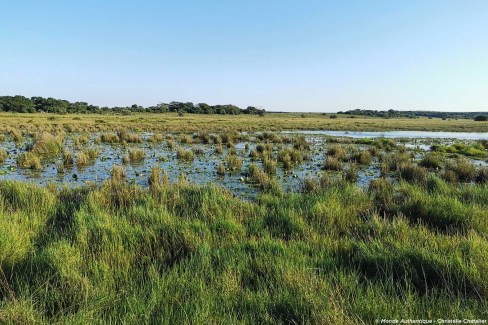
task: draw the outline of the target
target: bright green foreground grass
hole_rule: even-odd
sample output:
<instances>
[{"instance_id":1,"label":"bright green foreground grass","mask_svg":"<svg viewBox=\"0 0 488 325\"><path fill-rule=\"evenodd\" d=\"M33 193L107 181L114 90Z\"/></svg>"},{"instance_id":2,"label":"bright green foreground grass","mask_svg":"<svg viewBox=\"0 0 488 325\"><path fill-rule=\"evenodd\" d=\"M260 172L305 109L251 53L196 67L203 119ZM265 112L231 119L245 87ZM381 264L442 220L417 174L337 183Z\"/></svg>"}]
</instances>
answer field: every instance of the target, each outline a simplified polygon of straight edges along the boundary
<instances>
[{"instance_id":1,"label":"bright green foreground grass","mask_svg":"<svg viewBox=\"0 0 488 325\"><path fill-rule=\"evenodd\" d=\"M481 185L450 186L433 176L423 186L404 183L393 185L384 180L376 181L368 191L344 182L337 182L309 194L264 194L255 202L244 202L225 191L210 187L197 187L182 183L145 191L120 181L108 181L100 189L55 190L22 183L0 182L0 323L74 323L85 324L108 323L223 323L369 323L382 318L487 318L488 304L488 187Z\"/></svg>"}]
</instances>

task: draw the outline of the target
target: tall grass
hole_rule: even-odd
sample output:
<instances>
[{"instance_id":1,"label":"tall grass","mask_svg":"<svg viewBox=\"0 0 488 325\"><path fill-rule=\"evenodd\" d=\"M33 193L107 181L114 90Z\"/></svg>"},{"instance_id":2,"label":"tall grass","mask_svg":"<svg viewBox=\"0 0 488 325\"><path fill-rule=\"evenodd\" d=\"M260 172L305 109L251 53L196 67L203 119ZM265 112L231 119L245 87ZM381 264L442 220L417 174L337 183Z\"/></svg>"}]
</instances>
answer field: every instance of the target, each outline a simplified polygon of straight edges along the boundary
<instances>
[{"instance_id":1,"label":"tall grass","mask_svg":"<svg viewBox=\"0 0 488 325\"><path fill-rule=\"evenodd\" d=\"M112 177L99 187L50 189L24 183L0 181L0 323L211 323L295 323L330 324L371 323L383 318L486 318L488 290L488 241L488 189L487 185L463 184L448 185L434 175L421 185L379 179L367 190L340 180L321 183L311 178L306 193L290 194L267 191L248 203L214 186L197 186L184 181L164 185L162 169L154 167L150 174L150 188L146 190L127 182L124 167L114 167ZM246 173L265 188L273 178L253 165Z\"/></svg>"}]
</instances>

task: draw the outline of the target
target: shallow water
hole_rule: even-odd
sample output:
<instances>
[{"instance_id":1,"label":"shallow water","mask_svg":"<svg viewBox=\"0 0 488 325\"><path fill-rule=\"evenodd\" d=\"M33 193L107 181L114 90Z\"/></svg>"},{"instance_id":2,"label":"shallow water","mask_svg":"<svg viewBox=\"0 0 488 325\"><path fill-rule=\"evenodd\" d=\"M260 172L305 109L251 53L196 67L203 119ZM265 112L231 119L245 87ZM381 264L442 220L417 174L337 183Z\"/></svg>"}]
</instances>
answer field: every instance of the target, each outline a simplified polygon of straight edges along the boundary
<instances>
[{"instance_id":1,"label":"shallow water","mask_svg":"<svg viewBox=\"0 0 488 325\"><path fill-rule=\"evenodd\" d=\"M147 141L152 134L148 133L142 133L143 143L128 144L124 146L119 144L95 144L94 141L100 134L92 134L88 144L79 148L74 145L73 138L77 135L71 135L66 138L63 144L66 150L72 152L75 157L76 152L86 147L99 147L100 154L93 164L80 169L75 165L66 169L64 173L59 173L56 166L56 161L44 161L42 170L38 172L17 167L17 156L25 151L25 147L33 139L28 139L21 145L17 145L9 139L0 145L9 153L7 160L0 168L0 179L22 180L45 185L49 183L64 184L71 186L77 186L92 182L99 184L110 177L112 166L117 165L122 165L122 156L127 153L129 148L144 148L147 157L141 163L125 165L128 180L143 187L148 185L148 175L153 165L158 165L167 172L171 181L176 181L182 173L192 182L202 184L212 183L228 189L239 197L246 198L254 197L258 192L254 186L246 181L244 173L247 169L250 163L255 162L261 169L262 165L260 160L252 161L248 153L258 145L251 134L249 139L235 144L237 153L243 160L242 170L231 173L227 171L224 177L216 174L217 166L221 163L225 164L225 158L228 152L227 146L223 146L223 153L219 155L215 153L216 144L184 144L175 142L175 147L187 149L201 148L204 153L195 156L194 161L187 163L179 161L176 157L176 149L170 150L165 143L152 143ZM322 175L322 166L326 156L326 149L331 138L320 134L307 134L306 139L311 146L311 150L302 152L310 158L286 173L278 164L276 176L286 192L295 192L299 191L304 180L309 177L318 178ZM436 139L405 138L398 142L414 154L417 159L421 159L434 142L439 143ZM358 178L357 183L361 186L368 186L369 182L380 175L378 158L374 158L369 166L357 166ZM290 146L292 144L273 144L273 150L275 158L279 148ZM361 149L368 149L370 145L356 144L345 144ZM370 132L353 133L353 137L359 137L359 134L372 137ZM347 137L352 133L336 132L335 134ZM449 143L453 141L442 139L441 143ZM482 161L478 161L479 164L487 164ZM246 143L250 149L245 149Z\"/></svg>"},{"instance_id":2,"label":"shallow water","mask_svg":"<svg viewBox=\"0 0 488 325\"><path fill-rule=\"evenodd\" d=\"M395 139L402 138L408 138L412 139L417 138L450 139L471 140L488 140L488 133L479 132L481 133L455 132L443 132L421 131L395 131L373 132L340 131L320 130L300 130L298 131L282 131L282 133L289 134L321 135L325 135L337 137L367 138L391 138Z\"/></svg>"}]
</instances>

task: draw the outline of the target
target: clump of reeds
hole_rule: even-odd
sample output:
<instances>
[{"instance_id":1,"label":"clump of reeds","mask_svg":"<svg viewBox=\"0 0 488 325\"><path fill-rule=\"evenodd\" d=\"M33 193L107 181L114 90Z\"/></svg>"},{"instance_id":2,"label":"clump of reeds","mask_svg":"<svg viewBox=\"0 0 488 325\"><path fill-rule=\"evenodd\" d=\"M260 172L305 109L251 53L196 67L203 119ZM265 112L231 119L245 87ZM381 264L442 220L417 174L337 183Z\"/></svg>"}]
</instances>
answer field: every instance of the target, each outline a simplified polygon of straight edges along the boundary
<instances>
[{"instance_id":1,"label":"clump of reeds","mask_svg":"<svg viewBox=\"0 0 488 325\"><path fill-rule=\"evenodd\" d=\"M135 133L128 133L127 131L123 130L117 133L119 140L120 141L128 143L139 143L143 142L143 140L141 136L139 134Z\"/></svg>"},{"instance_id":2,"label":"clump of reeds","mask_svg":"<svg viewBox=\"0 0 488 325\"><path fill-rule=\"evenodd\" d=\"M144 160L146 156L145 149L143 148L130 148L128 154L129 154L130 162L133 163L138 163Z\"/></svg>"},{"instance_id":3,"label":"clump of reeds","mask_svg":"<svg viewBox=\"0 0 488 325\"><path fill-rule=\"evenodd\" d=\"M286 171L290 169L294 166L301 164L303 161L303 157L302 153L298 150L297 149L288 147L288 148L280 150L278 153L277 158L278 162L282 162L283 163L283 167Z\"/></svg>"},{"instance_id":4,"label":"clump of reeds","mask_svg":"<svg viewBox=\"0 0 488 325\"><path fill-rule=\"evenodd\" d=\"M371 163L372 159L372 155L370 151L368 150L362 150L354 155L353 154L352 161L353 161L358 164L363 165L368 165Z\"/></svg>"},{"instance_id":5,"label":"clump of reeds","mask_svg":"<svg viewBox=\"0 0 488 325\"><path fill-rule=\"evenodd\" d=\"M183 135L180 135L178 139L179 143L184 144L190 144L194 141L193 140L191 136L186 134L181 134Z\"/></svg>"},{"instance_id":6,"label":"clump of reeds","mask_svg":"<svg viewBox=\"0 0 488 325\"><path fill-rule=\"evenodd\" d=\"M118 135L114 133L103 133L101 136L101 141L105 143L116 143L120 142L120 139Z\"/></svg>"},{"instance_id":7,"label":"clump of reeds","mask_svg":"<svg viewBox=\"0 0 488 325\"><path fill-rule=\"evenodd\" d=\"M193 151L195 155L200 156L198 155L203 155L204 153L204 148L202 147L197 147L193 148Z\"/></svg>"},{"instance_id":8,"label":"clump of reeds","mask_svg":"<svg viewBox=\"0 0 488 325\"><path fill-rule=\"evenodd\" d=\"M72 153L68 151L64 151L62 155L63 161L63 166L66 167L70 167L74 165L74 159Z\"/></svg>"},{"instance_id":9,"label":"clump of reeds","mask_svg":"<svg viewBox=\"0 0 488 325\"><path fill-rule=\"evenodd\" d=\"M79 146L88 144L89 139L88 136L84 135L79 135L81 136L76 137L74 142L76 146Z\"/></svg>"},{"instance_id":10,"label":"clump of reeds","mask_svg":"<svg viewBox=\"0 0 488 325\"><path fill-rule=\"evenodd\" d=\"M162 134L158 133L154 133L149 139L150 142L156 143L160 143L164 141L164 136Z\"/></svg>"},{"instance_id":11,"label":"clump of reeds","mask_svg":"<svg viewBox=\"0 0 488 325\"><path fill-rule=\"evenodd\" d=\"M9 133L14 141L14 142L18 143L22 142L23 136L22 132L18 129L12 128Z\"/></svg>"},{"instance_id":12,"label":"clump of reeds","mask_svg":"<svg viewBox=\"0 0 488 325\"><path fill-rule=\"evenodd\" d=\"M228 169L231 171L238 171L241 169L243 162L243 160L238 156L234 154L228 154L226 157L226 161Z\"/></svg>"},{"instance_id":13,"label":"clump of reeds","mask_svg":"<svg viewBox=\"0 0 488 325\"><path fill-rule=\"evenodd\" d=\"M453 182L453 181L470 182L474 181L476 176L476 167L470 162L464 158L459 158L450 162L446 165L445 170L443 174L444 179Z\"/></svg>"},{"instance_id":14,"label":"clump of reeds","mask_svg":"<svg viewBox=\"0 0 488 325\"><path fill-rule=\"evenodd\" d=\"M277 161L266 155L267 156L263 156L263 171L268 174L271 175L277 174L276 173L277 165Z\"/></svg>"},{"instance_id":15,"label":"clump of reeds","mask_svg":"<svg viewBox=\"0 0 488 325\"><path fill-rule=\"evenodd\" d=\"M336 145L331 147L327 150L326 154L328 157L332 157L336 160L341 161L346 161L347 157L347 153L345 148L343 146L339 145Z\"/></svg>"},{"instance_id":16,"label":"clump of reeds","mask_svg":"<svg viewBox=\"0 0 488 325\"><path fill-rule=\"evenodd\" d=\"M223 148L221 144L217 144L219 145L216 145L215 150L215 154L219 155L222 154L223 150Z\"/></svg>"},{"instance_id":17,"label":"clump of reeds","mask_svg":"<svg viewBox=\"0 0 488 325\"><path fill-rule=\"evenodd\" d=\"M38 156L34 153L30 151L22 153L18 156L17 160L17 164L22 167L25 168L32 169L37 171L41 170L42 166L40 157Z\"/></svg>"},{"instance_id":18,"label":"clump of reeds","mask_svg":"<svg viewBox=\"0 0 488 325\"><path fill-rule=\"evenodd\" d=\"M400 178L406 181L410 182L421 183L425 183L427 179L427 170L423 167L422 167L410 162L406 162L401 164L400 165L398 169L398 170Z\"/></svg>"},{"instance_id":19,"label":"clump of reeds","mask_svg":"<svg viewBox=\"0 0 488 325\"><path fill-rule=\"evenodd\" d=\"M248 170L248 173L252 171L252 176L249 178L251 182L259 188L262 192L279 194L281 191L281 186L279 182L276 178L271 176L265 172L261 170L256 171L254 170Z\"/></svg>"},{"instance_id":20,"label":"clump of reeds","mask_svg":"<svg viewBox=\"0 0 488 325\"><path fill-rule=\"evenodd\" d=\"M58 139L49 133L44 132L40 135L35 137L34 141L32 145L28 150L40 157L49 159L57 157L61 153L62 149L62 145Z\"/></svg>"},{"instance_id":21,"label":"clump of reeds","mask_svg":"<svg viewBox=\"0 0 488 325\"><path fill-rule=\"evenodd\" d=\"M2 148L1 150L0 148L0 164L3 164L6 160L8 156L8 154L6 150Z\"/></svg>"},{"instance_id":22,"label":"clump of reeds","mask_svg":"<svg viewBox=\"0 0 488 325\"><path fill-rule=\"evenodd\" d=\"M151 190L156 191L160 190L164 187L166 187L169 183L169 177L166 171L163 171L159 166L155 165L154 165L151 170L148 179L148 184Z\"/></svg>"},{"instance_id":23,"label":"clump of reeds","mask_svg":"<svg viewBox=\"0 0 488 325\"><path fill-rule=\"evenodd\" d=\"M217 167L217 171L216 169L217 175L222 176L226 175L225 174L225 168L224 164L220 163Z\"/></svg>"},{"instance_id":24,"label":"clump of reeds","mask_svg":"<svg viewBox=\"0 0 488 325\"><path fill-rule=\"evenodd\" d=\"M343 165L341 161L337 158L334 156L328 156L326 159L324 164L322 168L324 170L340 171L343 169Z\"/></svg>"},{"instance_id":25,"label":"clump of reeds","mask_svg":"<svg viewBox=\"0 0 488 325\"><path fill-rule=\"evenodd\" d=\"M186 150L182 148L178 148L177 153L177 159L186 162L190 162L194 160L194 154L192 150Z\"/></svg>"},{"instance_id":26,"label":"clump of reeds","mask_svg":"<svg viewBox=\"0 0 488 325\"><path fill-rule=\"evenodd\" d=\"M431 169L439 169L442 167L442 163L441 158L438 154L430 153L425 155L421 161L419 162L419 166Z\"/></svg>"}]
</instances>

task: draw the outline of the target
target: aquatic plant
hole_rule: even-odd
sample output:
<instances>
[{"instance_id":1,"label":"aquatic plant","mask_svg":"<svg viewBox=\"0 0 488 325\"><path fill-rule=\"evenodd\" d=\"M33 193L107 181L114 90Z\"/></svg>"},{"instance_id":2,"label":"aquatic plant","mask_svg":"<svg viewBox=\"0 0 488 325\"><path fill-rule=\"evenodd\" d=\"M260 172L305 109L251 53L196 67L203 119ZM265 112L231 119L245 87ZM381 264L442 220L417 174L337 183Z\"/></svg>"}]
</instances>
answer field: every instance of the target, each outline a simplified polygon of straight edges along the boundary
<instances>
[{"instance_id":1,"label":"aquatic plant","mask_svg":"<svg viewBox=\"0 0 488 325\"><path fill-rule=\"evenodd\" d=\"M162 143L164 140L164 136L162 134L158 133L154 133L149 139L150 142L157 143Z\"/></svg>"},{"instance_id":2,"label":"aquatic plant","mask_svg":"<svg viewBox=\"0 0 488 325\"><path fill-rule=\"evenodd\" d=\"M181 160L185 162L190 162L194 160L194 154L192 150L186 150L182 148L178 148L177 153L177 159Z\"/></svg>"},{"instance_id":3,"label":"aquatic plant","mask_svg":"<svg viewBox=\"0 0 488 325\"><path fill-rule=\"evenodd\" d=\"M327 170L337 171L341 171L343 168L342 162L334 156L328 156L325 161L324 165L323 165L322 169Z\"/></svg>"},{"instance_id":4,"label":"aquatic plant","mask_svg":"<svg viewBox=\"0 0 488 325\"><path fill-rule=\"evenodd\" d=\"M38 171L42 169L41 161L40 157L35 154L34 152L29 151L20 154L17 159L17 164L21 167L31 169Z\"/></svg>"},{"instance_id":5,"label":"aquatic plant","mask_svg":"<svg viewBox=\"0 0 488 325\"><path fill-rule=\"evenodd\" d=\"M224 164L220 163L217 167L217 175L222 176L226 175L225 174L225 168Z\"/></svg>"},{"instance_id":6,"label":"aquatic plant","mask_svg":"<svg viewBox=\"0 0 488 325\"><path fill-rule=\"evenodd\" d=\"M138 163L144 160L146 156L145 149L143 148L129 148L128 155L129 153L130 162L133 163Z\"/></svg>"},{"instance_id":7,"label":"aquatic plant","mask_svg":"<svg viewBox=\"0 0 488 325\"><path fill-rule=\"evenodd\" d=\"M0 164L3 164L6 160L8 156L8 154L6 150L2 148L1 150L0 148Z\"/></svg>"},{"instance_id":8,"label":"aquatic plant","mask_svg":"<svg viewBox=\"0 0 488 325\"><path fill-rule=\"evenodd\" d=\"M372 155L370 151L368 150L361 150L353 156L351 160L358 164L363 165L368 165L371 163L372 159Z\"/></svg>"},{"instance_id":9,"label":"aquatic plant","mask_svg":"<svg viewBox=\"0 0 488 325\"><path fill-rule=\"evenodd\" d=\"M55 137L49 133L44 132L40 135L36 136L33 143L27 150L33 153L42 158L51 159L57 157L62 151L62 145L60 141Z\"/></svg>"},{"instance_id":10,"label":"aquatic plant","mask_svg":"<svg viewBox=\"0 0 488 325\"><path fill-rule=\"evenodd\" d=\"M277 165L277 161L267 156L263 156L263 162L262 160L263 170L264 172L270 175L272 175L276 174Z\"/></svg>"},{"instance_id":11,"label":"aquatic plant","mask_svg":"<svg viewBox=\"0 0 488 325\"><path fill-rule=\"evenodd\" d=\"M234 154L228 154L226 157L227 168L231 171L240 171L243 163L243 160L238 156Z\"/></svg>"},{"instance_id":12,"label":"aquatic plant","mask_svg":"<svg viewBox=\"0 0 488 325\"><path fill-rule=\"evenodd\" d=\"M118 135L114 133L103 133L101 136L101 141L105 143L116 143L120 142L120 139Z\"/></svg>"},{"instance_id":13,"label":"aquatic plant","mask_svg":"<svg viewBox=\"0 0 488 325\"><path fill-rule=\"evenodd\" d=\"M475 180L476 174L476 167L470 162L464 158L459 158L454 160L447 163L445 169L451 172L455 175L455 179L464 182L471 182ZM452 175L450 178L452 179Z\"/></svg>"},{"instance_id":14,"label":"aquatic plant","mask_svg":"<svg viewBox=\"0 0 488 325\"><path fill-rule=\"evenodd\" d=\"M425 155L419 163L419 166L432 169L440 169L442 166L442 162L441 158L438 154L430 153Z\"/></svg>"}]
</instances>

